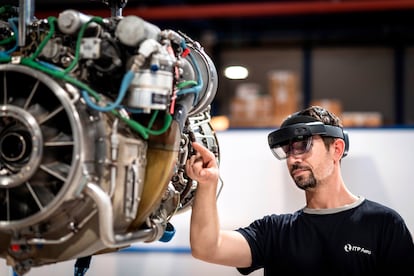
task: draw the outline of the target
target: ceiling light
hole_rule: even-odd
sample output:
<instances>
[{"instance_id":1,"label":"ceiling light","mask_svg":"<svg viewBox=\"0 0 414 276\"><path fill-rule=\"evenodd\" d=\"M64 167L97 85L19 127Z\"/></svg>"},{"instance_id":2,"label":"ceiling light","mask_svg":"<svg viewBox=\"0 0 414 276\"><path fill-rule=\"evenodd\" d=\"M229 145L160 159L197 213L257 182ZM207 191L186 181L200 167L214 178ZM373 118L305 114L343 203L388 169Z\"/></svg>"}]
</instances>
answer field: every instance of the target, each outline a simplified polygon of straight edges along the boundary
<instances>
[{"instance_id":1,"label":"ceiling light","mask_svg":"<svg viewBox=\"0 0 414 276\"><path fill-rule=\"evenodd\" d=\"M225 68L224 73L225 77L229 79L246 79L248 76L248 71L246 67L240 66L227 66L229 67Z\"/></svg>"}]
</instances>

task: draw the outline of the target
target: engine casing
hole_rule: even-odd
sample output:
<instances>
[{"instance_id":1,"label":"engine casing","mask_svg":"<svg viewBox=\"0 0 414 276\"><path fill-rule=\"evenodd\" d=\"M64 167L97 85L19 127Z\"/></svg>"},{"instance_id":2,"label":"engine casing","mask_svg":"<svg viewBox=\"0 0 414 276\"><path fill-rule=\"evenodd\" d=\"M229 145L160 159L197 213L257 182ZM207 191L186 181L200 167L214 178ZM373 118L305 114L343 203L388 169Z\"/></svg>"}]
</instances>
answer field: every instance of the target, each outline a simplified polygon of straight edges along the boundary
<instances>
[{"instance_id":1,"label":"engine casing","mask_svg":"<svg viewBox=\"0 0 414 276\"><path fill-rule=\"evenodd\" d=\"M170 217L187 210L191 205L198 184L185 174L185 162L193 154L192 141L200 142L213 152L219 161L219 145L210 121L210 107L217 89L217 73L213 63L200 45L184 34L169 30L162 30L136 16L102 18L84 14L75 10L65 10L56 18L38 19L22 11L22 7L0 6L0 256L21 275L29 271L31 267L115 251L137 242L169 241L173 234Z\"/></svg>"}]
</instances>

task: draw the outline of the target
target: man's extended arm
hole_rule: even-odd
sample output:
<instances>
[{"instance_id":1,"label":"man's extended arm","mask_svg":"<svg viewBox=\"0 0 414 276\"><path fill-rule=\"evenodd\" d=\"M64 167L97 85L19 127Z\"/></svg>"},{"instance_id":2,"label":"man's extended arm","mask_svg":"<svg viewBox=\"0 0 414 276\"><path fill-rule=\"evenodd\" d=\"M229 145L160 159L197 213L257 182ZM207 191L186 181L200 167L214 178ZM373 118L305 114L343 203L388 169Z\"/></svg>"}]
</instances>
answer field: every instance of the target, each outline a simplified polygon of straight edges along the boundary
<instances>
[{"instance_id":1,"label":"man's extended arm","mask_svg":"<svg viewBox=\"0 0 414 276\"><path fill-rule=\"evenodd\" d=\"M251 265L251 254L249 245L243 236L238 231L224 230L220 230L220 225L216 202L217 187L219 179L219 169L214 154L200 144L194 142L193 146L197 153L188 160L186 168L187 174L190 178L198 182L196 194L192 208L190 231L190 241L193 257L209 262L236 267L246 267Z\"/></svg>"}]
</instances>

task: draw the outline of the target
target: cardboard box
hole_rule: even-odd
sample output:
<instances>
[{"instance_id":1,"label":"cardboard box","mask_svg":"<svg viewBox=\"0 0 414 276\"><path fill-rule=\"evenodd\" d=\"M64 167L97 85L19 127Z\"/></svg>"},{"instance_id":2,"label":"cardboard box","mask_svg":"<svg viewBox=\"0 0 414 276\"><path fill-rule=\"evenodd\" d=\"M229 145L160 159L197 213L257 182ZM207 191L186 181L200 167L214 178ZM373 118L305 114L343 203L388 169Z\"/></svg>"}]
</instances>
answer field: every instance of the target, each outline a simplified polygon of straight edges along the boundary
<instances>
[{"instance_id":1,"label":"cardboard box","mask_svg":"<svg viewBox=\"0 0 414 276\"><path fill-rule=\"evenodd\" d=\"M273 113L275 119L280 123L289 115L299 110L299 88L298 77L295 73L288 71L273 71L268 73L269 87L269 94L271 95L273 102Z\"/></svg>"},{"instance_id":2,"label":"cardboard box","mask_svg":"<svg viewBox=\"0 0 414 276\"><path fill-rule=\"evenodd\" d=\"M344 127L379 127L383 125L383 121L382 114L379 112L343 112L342 115L342 120Z\"/></svg>"},{"instance_id":3,"label":"cardboard box","mask_svg":"<svg viewBox=\"0 0 414 276\"><path fill-rule=\"evenodd\" d=\"M255 98L245 99L236 97L232 99L230 106L230 110L231 114L230 119L230 127L272 127L276 126L276 121L273 115L273 109L272 100L271 96L267 95L263 95Z\"/></svg>"},{"instance_id":4,"label":"cardboard box","mask_svg":"<svg viewBox=\"0 0 414 276\"><path fill-rule=\"evenodd\" d=\"M243 84L239 84L236 88L236 93L235 97L242 99L250 99L259 97L261 93L261 88L259 84L255 83L241 83Z\"/></svg>"}]
</instances>

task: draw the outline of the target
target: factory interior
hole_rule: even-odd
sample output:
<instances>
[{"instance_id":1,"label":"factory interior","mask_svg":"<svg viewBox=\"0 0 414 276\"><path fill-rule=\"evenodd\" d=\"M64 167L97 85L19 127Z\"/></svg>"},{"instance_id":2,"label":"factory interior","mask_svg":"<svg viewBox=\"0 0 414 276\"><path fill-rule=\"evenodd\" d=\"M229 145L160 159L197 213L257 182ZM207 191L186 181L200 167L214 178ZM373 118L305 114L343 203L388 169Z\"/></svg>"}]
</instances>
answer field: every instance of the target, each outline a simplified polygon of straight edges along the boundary
<instances>
[{"instance_id":1,"label":"factory interior","mask_svg":"<svg viewBox=\"0 0 414 276\"><path fill-rule=\"evenodd\" d=\"M135 15L163 30L169 29L183 33L198 42L212 61L217 71L217 90L210 106L211 122L220 150L220 173L222 185L217 201L222 229L236 229L268 214L294 212L305 205L303 193L295 187L286 169L286 164L275 159L267 146L267 135L281 124L288 115L310 105L319 105L339 115L350 138L349 154L342 162L343 175L346 184L354 193L390 206L401 214L411 232L414 233L413 192L411 169L414 162L414 93L414 0L287 0L265 1L233 0L229 1L205 0L132 0L125 1L96 0L34 0L34 13L37 18L49 18L69 9L96 16L109 17L114 3L122 3L121 16ZM86 276L145 276L226 276L241 275L235 268L206 263L192 257L189 242L189 228L191 212L190 208L184 212L176 214L170 220L176 230L175 236L168 242L137 242L118 251L94 255ZM63 276L73 275L75 259L32 267L26 276L58 275ZM0 258L0 275L11 276L15 274L4 258ZM242 69L243 75L232 75L231 69ZM263 275L263 270L258 270L249 275ZM5 4L18 2L5 0Z\"/></svg>"}]
</instances>

